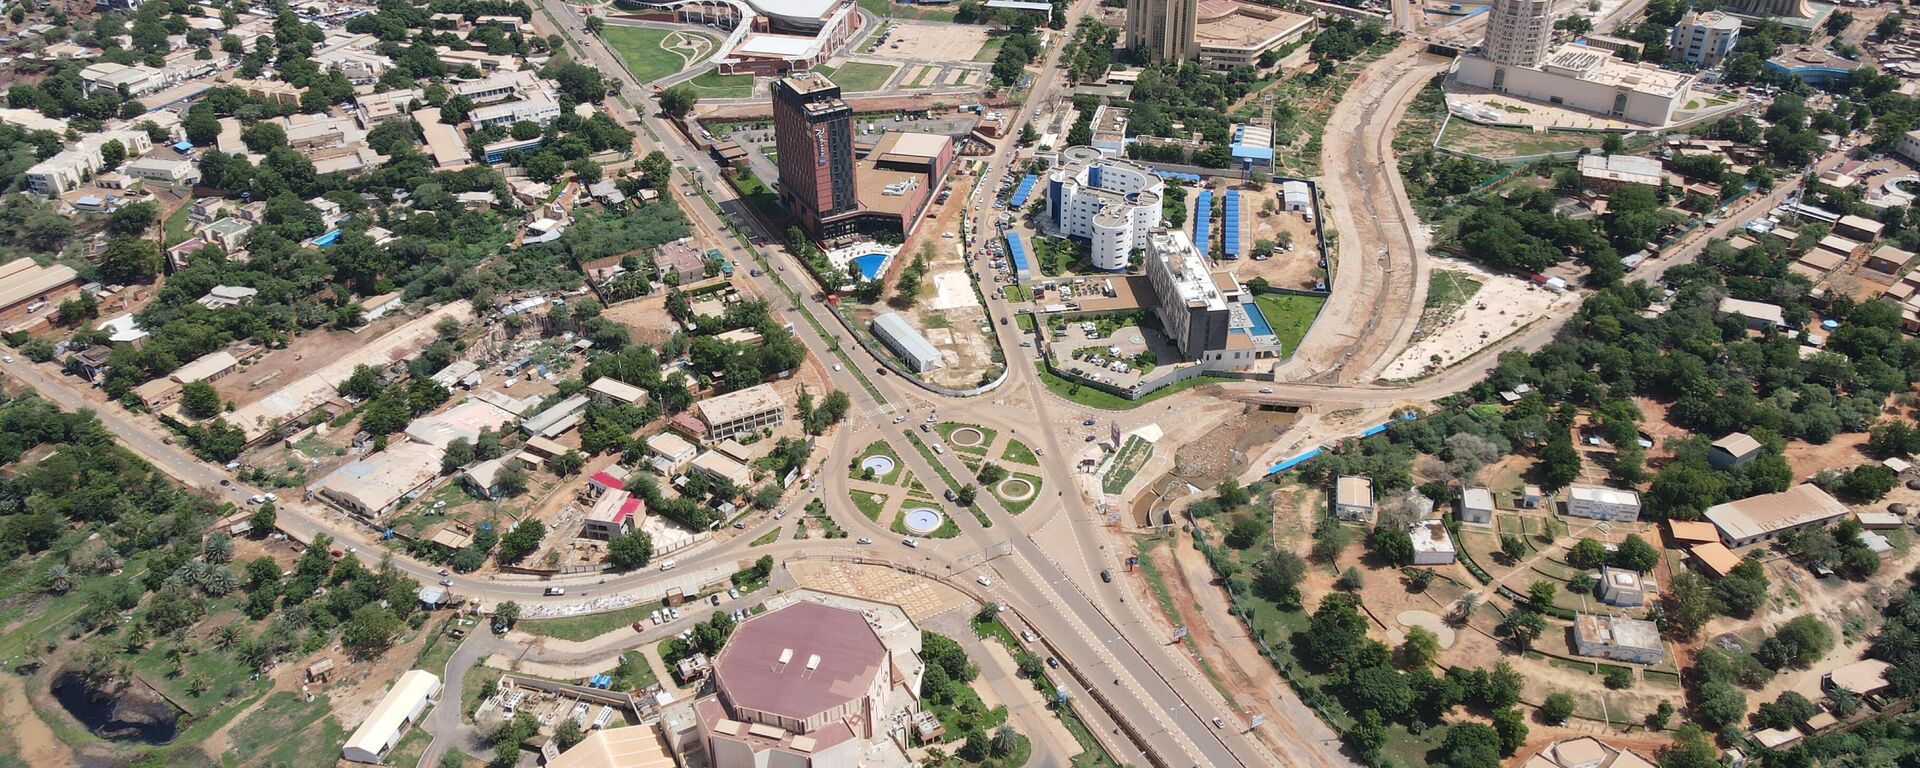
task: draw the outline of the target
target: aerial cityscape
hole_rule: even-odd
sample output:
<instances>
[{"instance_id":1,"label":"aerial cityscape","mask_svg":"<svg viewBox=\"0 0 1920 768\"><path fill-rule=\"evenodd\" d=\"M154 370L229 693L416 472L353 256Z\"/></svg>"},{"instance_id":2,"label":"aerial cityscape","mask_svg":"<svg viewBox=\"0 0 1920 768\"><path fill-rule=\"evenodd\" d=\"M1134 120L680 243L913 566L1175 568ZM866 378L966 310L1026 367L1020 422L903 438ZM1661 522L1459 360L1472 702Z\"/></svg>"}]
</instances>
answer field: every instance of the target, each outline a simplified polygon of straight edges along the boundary
<instances>
[{"instance_id":1,"label":"aerial cityscape","mask_svg":"<svg viewBox=\"0 0 1920 768\"><path fill-rule=\"evenodd\" d=\"M1920 10L1875 0L110 0L12 0L0 20L0 639L0 767L805 768L1879 768L1920 763L1920 113Z\"/></svg>"}]
</instances>

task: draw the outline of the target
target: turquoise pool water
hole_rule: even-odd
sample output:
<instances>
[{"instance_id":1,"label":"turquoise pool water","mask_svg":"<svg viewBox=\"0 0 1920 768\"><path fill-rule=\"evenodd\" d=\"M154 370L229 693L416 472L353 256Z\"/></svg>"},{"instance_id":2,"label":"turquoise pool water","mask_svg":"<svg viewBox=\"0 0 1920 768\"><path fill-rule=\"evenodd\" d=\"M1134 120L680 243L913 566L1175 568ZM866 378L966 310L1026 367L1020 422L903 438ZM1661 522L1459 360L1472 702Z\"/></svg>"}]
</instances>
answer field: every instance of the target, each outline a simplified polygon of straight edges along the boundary
<instances>
[{"instance_id":1,"label":"turquoise pool water","mask_svg":"<svg viewBox=\"0 0 1920 768\"><path fill-rule=\"evenodd\" d=\"M873 280L879 277L881 271L884 267L888 258L887 254L875 253L869 253L854 258L850 260L866 280Z\"/></svg>"}]
</instances>

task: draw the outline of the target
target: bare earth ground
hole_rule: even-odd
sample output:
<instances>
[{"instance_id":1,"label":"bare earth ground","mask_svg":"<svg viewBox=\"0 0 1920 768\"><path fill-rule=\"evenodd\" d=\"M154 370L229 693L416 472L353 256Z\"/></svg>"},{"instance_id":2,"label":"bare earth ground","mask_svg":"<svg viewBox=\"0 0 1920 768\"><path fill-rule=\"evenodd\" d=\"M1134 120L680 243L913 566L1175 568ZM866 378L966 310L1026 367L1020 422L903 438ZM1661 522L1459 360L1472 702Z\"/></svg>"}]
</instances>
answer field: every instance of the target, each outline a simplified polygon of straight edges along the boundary
<instances>
[{"instance_id":1,"label":"bare earth ground","mask_svg":"<svg viewBox=\"0 0 1920 768\"><path fill-rule=\"evenodd\" d=\"M411 319L403 311L386 316L357 332L341 331L325 331L306 334L294 339L288 347L270 351L213 384L223 400L239 405L249 404L344 357L348 353ZM279 374L255 387L249 385L253 382L271 374Z\"/></svg>"},{"instance_id":2,"label":"bare earth ground","mask_svg":"<svg viewBox=\"0 0 1920 768\"><path fill-rule=\"evenodd\" d=\"M605 309L603 315L627 327L631 331L633 343L656 347L672 336L677 327L665 310L666 293L662 291L654 294L614 305Z\"/></svg>"},{"instance_id":3,"label":"bare earth ground","mask_svg":"<svg viewBox=\"0 0 1920 768\"><path fill-rule=\"evenodd\" d=\"M864 55L879 58L900 60L970 62L988 39L987 27L894 21L892 25L887 43Z\"/></svg>"},{"instance_id":4,"label":"bare earth ground","mask_svg":"<svg viewBox=\"0 0 1920 768\"><path fill-rule=\"evenodd\" d=\"M1473 263L1450 259L1434 258L1433 268L1472 273L1483 285L1460 309L1423 337L1416 331L1416 339L1380 373L1383 379L1405 379L1432 372L1467 358L1560 306L1582 300L1577 292L1554 293L1509 275L1491 272ZM1435 354L1442 358L1437 369L1430 360Z\"/></svg>"},{"instance_id":5,"label":"bare earth ground","mask_svg":"<svg viewBox=\"0 0 1920 768\"><path fill-rule=\"evenodd\" d=\"M1327 141L1322 155L1328 181L1321 186L1341 241L1333 292L1317 324L1340 332L1311 334L1288 363L1278 369L1285 381L1310 376L1313 380L1358 383L1372 381L1389 361L1385 355L1403 345L1412 332L1426 289L1427 266L1419 254L1425 253L1427 234L1405 202L1391 147L1393 125L1410 104L1428 78L1446 66L1443 59L1421 54L1417 44L1407 43L1366 68L1333 111L1326 135L1358 137L1359 141Z\"/></svg>"}]
</instances>

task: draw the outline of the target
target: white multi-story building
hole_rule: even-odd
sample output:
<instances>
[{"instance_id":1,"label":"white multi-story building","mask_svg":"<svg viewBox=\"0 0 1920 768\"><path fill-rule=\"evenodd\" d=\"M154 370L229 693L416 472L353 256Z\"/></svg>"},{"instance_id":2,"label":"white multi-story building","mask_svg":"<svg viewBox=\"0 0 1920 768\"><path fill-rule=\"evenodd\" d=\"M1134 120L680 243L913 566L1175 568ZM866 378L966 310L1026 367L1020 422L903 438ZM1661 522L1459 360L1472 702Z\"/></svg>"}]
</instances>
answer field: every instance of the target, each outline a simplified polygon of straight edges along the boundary
<instances>
[{"instance_id":1,"label":"white multi-story building","mask_svg":"<svg viewBox=\"0 0 1920 768\"><path fill-rule=\"evenodd\" d=\"M535 90L527 93L525 98L476 108L469 113L469 120L475 130L495 126L509 126L522 121L531 122L544 126L560 115L562 109L551 94L543 90Z\"/></svg>"},{"instance_id":2,"label":"white multi-story building","mask_svg":"<svg viewBox=\"0 0 1920 768\"><path fill-rule=\"evenodd\" d=\"M1054 233L1091 241L1094 267L1110 271L1126 270L1134 250L1145 247L1150 231L1160 219L1164 181L1143 164L1105 156L1100 150L1086 145L1064 149L1060 165L1048 173L1047 222Z\"/></svg>"},{"instance_id":3,"label":"white multi-story building","mask_svg":"<svg viewBox=\"0 0 1920 768\"><path fill-rule=\"evenodd\" d=\"M1732 54L1742 26L1738 18L1716 11L1703 13L1689 12L1673 30L1670 39L1670 56L1697 65L1702 68L1711 68L1718 65Z\"/></svg>"},{"instance_id":4,"label":"white multi-story building","mask_svg":"<svg viewBox=\"0 0 1920 768\"><path fill-rule=\"evenodd\" d=\"M1281 356L1280 341L1232 272L1214 271L1183 230L1157 230L1148 237L1145 272L1154 293L1153 307L1167 335L1187 359L1213 364L1218 368L1245 368L1260 360L1273 360Z\"/></svg>"},{"instance_id":5,"label":"white multi-story building","mask_svg":"<svg viewBox=\"0 0 1920 768\"><path fill-rule=\"evenodd\" d=\"M24 175L24 185L29 191L49 196L56 196L77 189L91 176L100 172L104 168L103 147L112 142L119 142L127 159L137 158L152 150L151 138L143 131L126 129L115 129L86 135L64 150L29 168Z\"/></svg>"}]
</instances>

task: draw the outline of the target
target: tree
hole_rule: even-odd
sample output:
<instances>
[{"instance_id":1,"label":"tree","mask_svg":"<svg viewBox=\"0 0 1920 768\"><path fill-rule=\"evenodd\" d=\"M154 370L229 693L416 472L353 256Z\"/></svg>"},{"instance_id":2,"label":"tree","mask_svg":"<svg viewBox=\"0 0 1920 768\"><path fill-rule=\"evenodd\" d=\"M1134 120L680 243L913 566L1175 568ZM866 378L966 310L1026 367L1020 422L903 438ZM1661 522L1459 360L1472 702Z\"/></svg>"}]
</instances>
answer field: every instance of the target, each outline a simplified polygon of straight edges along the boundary
<instances>
[{"instance_id":1,"label":"tree","mask_svg":"<svg viewBox=\"0 0 1920 768\"><path fill-rule=\"evenodd\" d=\"M1351 681L1345 691L1356 709L1377 711L1385 721L1393 721L1403 718L1410 709L1413 701L1413 694L1404 675L1388 666L1369 666L1353 672Z\"/></svg>"},{"instance_id":2,"label":"tree","mask_svg":"<svg viewBox=\"0 0 1920 768\"><path fill-rule=\"evenodd\" d=\"M1279 549L1270 549L1255 565L1252 586L1262 596L1284 606L1298 606L1300 596L1298 586L1305 573L1306 565L1299 557L1290 551Z\"/></svg>"},{"instance_id":3,"label":"tree","mask_svg":"<svg viewBox=\"0 0 1920 768\"><path fill-rule=\"evenodd\" d=\"M1335 583L1335 588L1350 592L1358 591L1364 584L1364 576L1358 568L1350 566L1343 571Z\"/></svg>"},{"instance_id":4,"label":"tree","mask_svg":"<svg viewBox=\"0 0 1920 768\"><path fill-rule=\"evenodd\" d=\"M1538 468L1542 484L1549 488L1559 488L1567 485L1578 476L1581 468L1581 460L1578 452L1573 445L1570 433L1563 429L1556 428L1546 447L1540 453Z\"/></svg>"},{"instance_id":5,"label":"tree","mask_svg":"<svg viewBox=\"0 0 1920 768\"><path fill-rule=\"evenodd\" d=\"M527 476L524 466L516 462L512 462L505 465L495 476L496 483L505 496L516 496L527 491Z\"/></svg>"},{"instance_id":6,"label":"tree","mask_svg":"<svg viewBox=\"0 0 1920 768\"><path fill-rule=\"evenodd\" d=\"M259 505L249 519L250 529L263 535L273 532L277 527L277 508L273 501L269 501Z\"/></svg>"},{"instance_id":7,"label":"tree","mask_svg":"<svg viewBox=\"0 0 1920 768\"><path fill-rule=\"evenodd\" d=\"M157 210L155 204L149 201L141 201L123 206L108 216L107 232L113 236L141 236L157 221ZM109 141L109 145L118 143Z\"/></svg>"},{"instance_id":8,"label":"tree","mask_svg":"<svg viewBox=\"0 0 1920 768\"><path fill-rule=\"evenodd\" d=\"M210 418L219 414L222 406L218 393L212 385L204 381L193 381L183 385L181 392L181 409L187 416L197 419Z\"/></svg>"},{"instance_id":9,"label":"tree","mask_svg":"<svg viewBox=\"0 0 1920 768\"><path fill-rule=\"evenodd\" d=\"M1399 649L1401 663L1411 668L1423 668L1431 664L1440 650L1439 638L1434 632L1423 627L1415 626L1408 629L1405 639Z\"/></svg>"},{"instance_id":10,"label":"tree","mask_svg":"<svg viewBox=\"0 0 1920 768\"><path fill-rule=\"evenodd\" d=\"M148 282L158 273L162 260L158 242L131 236L117 236L109 239L100 259L99 273L103 280L116 284L131 284Z\"/></svg>"},{"instance_id":11,"label":"tree","mask_svg":"<svg viewBox=\"0 0 1920 768\"><path fill-rule=\"evenodd\" d=\"M1546 629L1546 622L1540 614L1530 610L1516 610L1505 618L1500 624L1500 628L1507 633L1519 650L1523 653L1530 649L1532 643Z\"/></svg>"},{"instance_id":12,"label":"tree","mask_svg":"<svg viewBox=\"0 0 1920 768\"><path fill-rule=\"evenodd\" d=\"M1450 727L1440 749L1442 763L1449 768L1498 768L1502 761L1502 740L1500 735L1493 727L1477 722L1463 722Z\"/></svg>"},{"instance_id":13,"label":"tree","mask_svg":"<svg viewBox=\"0 0 1920 768\"><path fill-rule=\"evenodd\" d=\"M608 544L608 564L617 571L630 571L645 567L651 560L653 553L653 546L648 532L635 530L612 538Z\"/></svg>"},{"instance_id":14,"label":"tree","mask_svg":"<svg viewBox=\"0 0 1920 768\"><path fill-rule=\"evenodd\" d=\"M587 459L580 452L571 449L550 459L550 465L555 475L564 477L578 474L584 467Z\"/></svg>"},{"instance_id":15,"label":"tree","mask_svg":"<svg viewBox=\"0 0 1920 768\"><path fill-rule=\"evenodd\" d=\"M1347 546L1350 534L1347 528L1330 518L1323 518L1316 525L1313 536L1313 543L1310 550L1310 558L1316 563L1331 564Z\"/></svg>"},{"instance_id":16,"label":"tree","mask_svg":"<svg viewBox=\"0 0 1920 768\"><path fill-rule=\"evenodd\" d=\"M1618 567L1639 572L1651 571L1659 563L1660 555L1656 550L1637 534L1629 534L1619 544L1613 555L1613 564Z\"/></svg>"},{"instance_id":17,"label":"tree","mask_svg":"<svg viewBox=\"0 0 1920 768\"><path fill-rule=\"evenodd\" d=\"M1647 724L1650 730L1665 730L1675 710L1670 701L1662 698L1654 712L1648 715Z\"/></svg>"},{"instance_id":18,"label":"tree","mask_svg":"<svg viewBox=\"0 0 1920 768\"><path fill-rule=\"evenodd\" d=\"M1566 556L1567 563L1577 568L1590 569L1604 564L1607 559L1607 553L1604 545L1595 539L1583 537L1570 548Z\"/></svg>"},{"instance_id":19,"label":"tree","mask_svg":"<svg viewBox=\"0 0 1920 768\"><path fill-rule=\"evenodd\" d=\"M1555 582L1545 579L1540 579L1532 582L1528 589L1528 601L1537 609L1544 610L1552 606L1553 600L1559 589Z\"/></svg>"},{"instance_id":20,"label":"tree","mask_svg":"<svg viewBox=\"0 0 1920 768\"><path fill-rule=\"evenodd\" d=\"M1518 561L1525 556L1527 550L1524 542L1519 536L1512 534L1501 534L1501 553L1511 561Z\"/></svg>"},{"instance_id":21,"label":"tree","mask_svg":"<svg viewBox=\"0 0 1920 768\"><path fill-rule=\"evenodd\" d=\"M341 640L343 645L362 658L371 657L385 651L391 644L401 628L401 622L390 610L376 602L368 602L356 609L342 628Z\"/></svg>"},{"instance_id":22,"label":"tree","mask_svg":"<svg viewBox=\"0 0 1920 768\"><path fill-rule=\"evenodd\" d=\"M1882 498L1896 486L1899 480L1898 475L1893 469L1877 462L1856 466L1842 475L1837 487L1838 494L1850 500L1859 503L1873 502Z\"/></svg>"},{"instance_id":23,"label":"tree","mask_svg":"<svg viewBox=\"0 0 1920 768\"><path fill-rule=\"evenodd\" d=\"M1790 668L1805 669L1823 656L1832 645L1832 637L1829 628L1816 617L1804 615L1790 620L1762 643L1755 653L1755 657L1769 668L1778 669Z\"/></svg>"},{"instance_id":24,"label":"tree","mask_svg":"<svg viewBox=\"0 0 1920 768\"><path fill-rule=\"evenodd\" d=\"M586 735L581 728L577 720L571 717L564 717L554 730L553 738L561 752L570 749L584 739ZM591 17L589 21L598 21L600 17Z\"/></svg>"},{"instance_id":25,"label":"tree","mask_svg":"<svg viewBox=\"0 0 1920 768\"><path fill-rule=\"evenodd\" d=\"M680 84L665 89L659 96L659 101L662 113L670 118L679 119L689 114L698 100L697 94L691 86L686 84Z\"/></svg>"},{"instance_id":26,"label":"tree","mask_svg":"<svg viewBox=\"0 0 1920 768\"><path fill-rule=\"evenodd\" d=\"M1710 619L1717 609L1713 596L1702 577L1688 569L1674 574L1665 593L1661 597L1661 621L1667 631L1680 639L1689 639Z\"/></svg>"},{"instance_id":27,"label":"tree","mask_svg":"<svg viewBox=\"0 0 1920 768\"><path fill-rule=\"evenodd\" d=\"M1524 716L1519 710L1512 707L1506 707L1493 712L1491 718L1494 729L1500 740L1501 755L1511 755L1525 743L1529 730Z\"/></svg>"},{"instance_id":28,"label":"tree","mask_svg":"<svg viewBox=\"0 0 1920 768\"><path fill-rule=\"evenodd\" d=\"M495 623L505 627L512 627L519 619L521 612L521 608L515 601L504 601L497 606L494 616Z\"/></svg>"},{"instance_id":29,"label":"tree","mask_svg":"<svg viewBox=\"0 0 1920 768\"><path fill-rule=\"evenodd\" d=\"M518 564L539 547L546 531L544 523L537 519L523 520L510 531L501 537L496 557L499 562L509 565Z\"/></svg>"},{"instance_id":30,"label":"tree","mask_svg":"<svg viewBox=\"0 0 1920 768\"><path fill-rule=\"evenodd\" d=\"M208 535L203 545L202 557L207 563L220 564L227 563L232 560L234 548L232 537L225 532L217 531Z\"/></svg>"},{"instance_id":31,"label":"tree","mask_svg":"<svg viewBox=\"0 0 1920 768\"><path fill-rule=\"evenodd\" d=\"M585 29L596 34L600 33L605 28L605 18L596 15L588 17L585 22Z\"/></svg>"},{"instance_id":32,"label":"tree","mask_svg":"<svg viewBox=\"0 0 1920 768\"><path fill-rule=\"evenodd\" d=\"M1010 726L1002 725L994 731L988 746L989 752L994 757L1003 758L1011 755L1018 747L1018 734Z\"/></svg>"},{"instance_id":33,"label":"tree","mask_svg":"<svg viewBox=\"0 0 1920 768\"><path fill-rule=\"evenodd\" d=\"M358 400L368 400L379 394L381 390L380 372L370 365L362 364L356 367L345 382L339 387L340 395Z\"/></svg>"},{"instance_id":34,"label":"tree","mask_svg":"<svg viewBox=\"0 0 1920 768\"><path fill-rule=\"evenodd\" d=\"M1563 691L1557 691L1548 695L1544 701L1540 711L1542 718L1550 724L1562 724L1572 715L1576 707L1576 702L1572 695Z\"/></svg>"},{"instance_id":35,"label":"tree","mask_svg":"<svg viewBox=\"0 0 1920 768\"><path fill-rule=\"evenodd\" d=\"M1405 567L1413 562L1414 549L1410 534L1405 528L1398 525L1381 525L1374 528L1369 538L1369 550L1383 562L1394 567Z\"/></svg>"}]
</instances>

